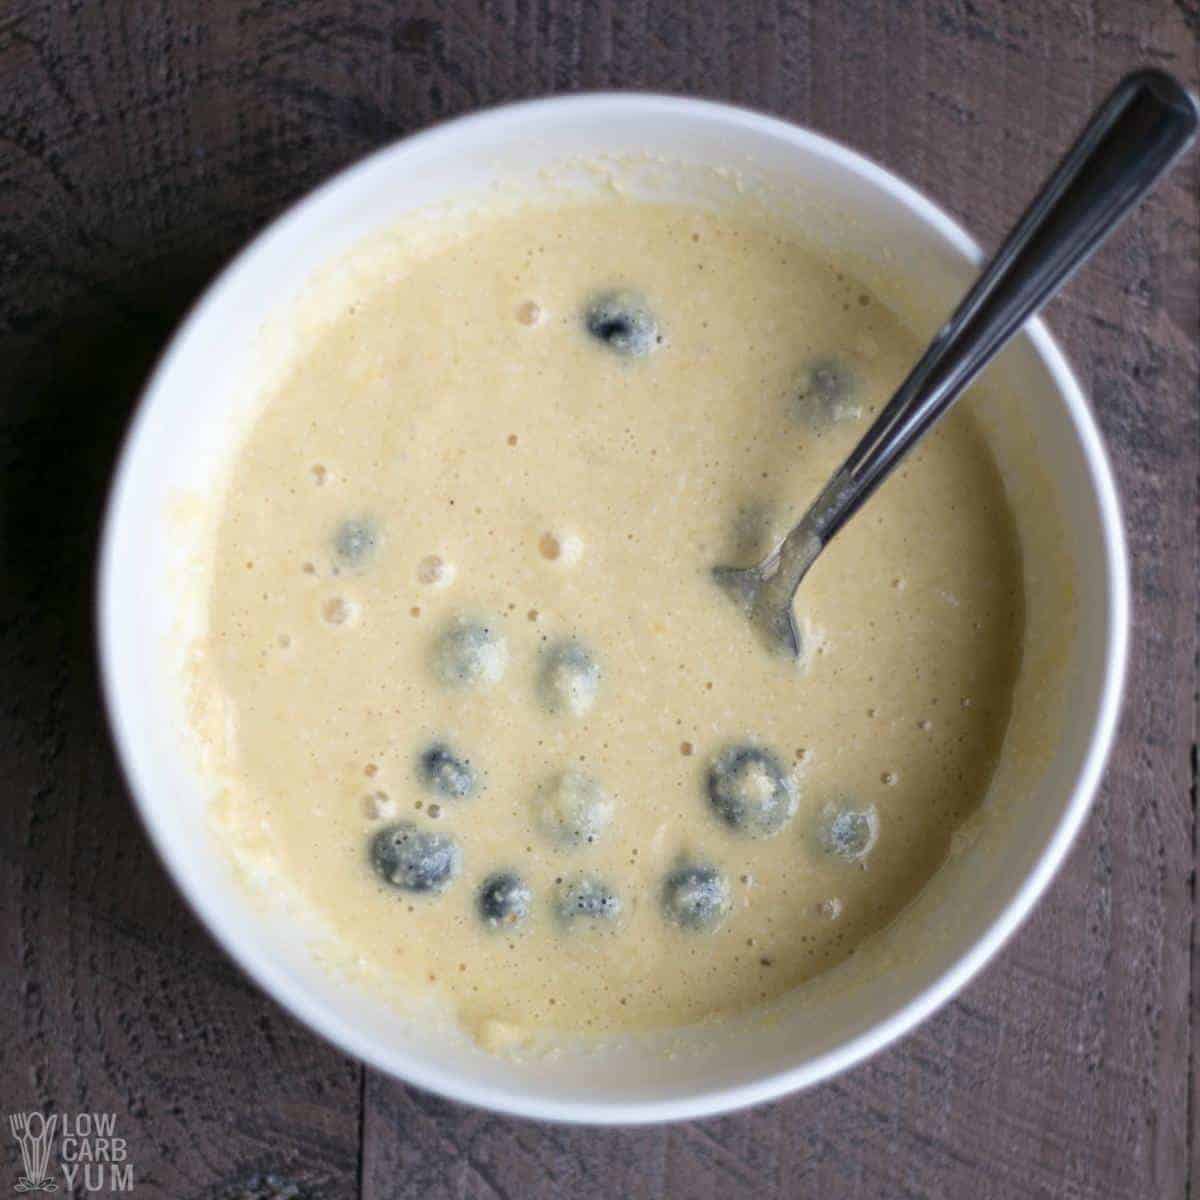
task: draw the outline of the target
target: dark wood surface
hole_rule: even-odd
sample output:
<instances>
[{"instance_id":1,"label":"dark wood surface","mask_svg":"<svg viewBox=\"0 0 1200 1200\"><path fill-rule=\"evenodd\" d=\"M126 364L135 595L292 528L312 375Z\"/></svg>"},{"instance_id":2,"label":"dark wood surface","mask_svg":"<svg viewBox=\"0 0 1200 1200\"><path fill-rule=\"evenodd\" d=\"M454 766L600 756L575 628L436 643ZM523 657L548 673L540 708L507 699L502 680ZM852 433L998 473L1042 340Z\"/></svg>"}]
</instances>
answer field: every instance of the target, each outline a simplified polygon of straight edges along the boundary
<instances>
[{"instance_id":1,"label":"dark wood surface","mask_svg":"<svg viewBox=\"0 0 1200 1200\"><path fill-rule=\"evenodd\" d=\"M344 0L2 0L0 15L0 499L4 575L0 609L0 1108L115 1111L129 1141L138 1196L186 1200L383 1198L838 1197L1190 1197L1200 1186L1195 1070L1195 869L1200 157L1189 159L1049 312L1099 412L1119 474L1131 544L1137 616L1122 733L1093 816L1052 891L999 959L956 1001L895 1048L825 1087L743 1115L667 1128L614 1132L541 1126L464 1109L367 1072L296 1025L241 977L178 901L133 818L98 709L90 636L92 554L100 505L118 439L150 360L201 286L249 235L317 181L382 143L438 119L508 98L562 90L632 86L729 98L779 113L833 135L909 177L994 245L1094 103L1132 65L1161 64L1196 85L1200 72L1198 0L928 0L731 3L660 0L454 0L442 4ZM17 1177L16 1146L1 1125L0 1191Z\"/></svg>"}]
</instances>

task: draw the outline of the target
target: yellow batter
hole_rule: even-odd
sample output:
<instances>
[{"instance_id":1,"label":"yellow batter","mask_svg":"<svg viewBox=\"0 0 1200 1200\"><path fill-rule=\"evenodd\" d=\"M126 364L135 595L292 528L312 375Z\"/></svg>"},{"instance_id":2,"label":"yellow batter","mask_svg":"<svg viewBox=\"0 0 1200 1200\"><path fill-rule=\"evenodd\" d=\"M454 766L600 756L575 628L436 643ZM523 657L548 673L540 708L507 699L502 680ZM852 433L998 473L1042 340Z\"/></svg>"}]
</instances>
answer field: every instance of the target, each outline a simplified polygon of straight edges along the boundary
<instances>
[{"instance_id":1,"label":"yellow batter","mask_svg":"<svg viewBox=\"0 0 1200 1200\"><path fill-rule=\"evenodd\" d=\"M205 657L230 718L229 779L284 876L321 913L354 955L478 1030L494 1022L525 1028L609 1031L672 1026L767 1001L846 956L909 903L944 858L952 831L982 800L1006 729L1024 622L1018 546L998 475L966 405L933 434L821 558L800 590L808 653L802 668L766 654L743 616L709 578L714 564L754 562L802 511L919 353L913 338L870 294L787 236L748 218L613 198L481 218L436 252L417 254L387 286L359 296L300 357L240 449L219 530Z\"/></svg>"}]
</instances>

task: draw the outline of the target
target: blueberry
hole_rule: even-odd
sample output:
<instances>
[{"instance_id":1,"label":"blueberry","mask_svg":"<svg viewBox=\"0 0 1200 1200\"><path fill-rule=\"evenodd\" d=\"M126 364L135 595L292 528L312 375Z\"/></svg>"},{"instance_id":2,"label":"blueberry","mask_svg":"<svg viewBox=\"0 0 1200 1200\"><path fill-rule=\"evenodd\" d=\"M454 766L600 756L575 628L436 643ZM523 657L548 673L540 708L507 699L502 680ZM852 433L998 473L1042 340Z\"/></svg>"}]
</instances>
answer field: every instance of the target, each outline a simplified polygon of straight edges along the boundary
<instances>
[{"instance_id":1,"label":"blueberry","mask_svg":"<svg viewBox=\"0 0 1200 1200\"><path fill-rule=\"evenodd\" d=\"M723 749L710 766L707 779L708 796L716 814L730 826L754 837L769 837L779 832L795 813L798 798L795 783L770 751L750 745L735 745Z\"/></svg>"},{"instance_id":2,"label":"blueberry","mask_svg":"<svg viewBox=\"0 0 1200 1200\"><path fill-rule=\"evenodd\" d=\"M558 886L555 902L555 910L560 920L568 925L582 919L590 921L613 921L620 915L622 906L619 896L604 882L594 877L580 877Z\"/></svg>"},{"instance_id":3,"label":"blueberry","mask_svg":"<svg viewBox=\"0 0 1200 1200\"><path fill-rule=\"evenodd\" d=\"M826 854L845 862L854 862L863 859L873 847L877 839L879 830L879 820L874 804L857 807L849 801L825 804L818 817L816 835L819 847Z\"/></svg>"},{"instance_id":4,"label":"blueberry","mask_svg":"<svg viewBox=\"0 0 1200 1200\"><path fill-rule=\"evenodd\" d=\"M417 893L441 893L455 879L461 870L462 854L456 842L447 835L422 831L412 822L402 821L385 826L372 837L370 843L370 858L375 870L385 882L403 891Z\"/></svg>"},{"instance_id":5,"label":"blueberry","mask_svg":"<svg viewBox=\"0 0 1200 1200\"><path fill-rule=\"evenodd\" d=\"M638 294L625 288L598 293L589 303L584 316L585 325L589 334L620 355L631 358L647 356L661 343L656 319Z\"/></svg>"},{"instance_id":6,"label":"blueberry","mask_svg":"<svg viewBox=\"0 0 1200 1200\"><path fill-rule=\"evenodd\" d=\"M694 931L712 931L718 927L730 908L731 896L728 880L719 870L709 865L685 865L675 868L664 880L661 893L662 910L668 920L684 929Z\"/></svg>"},{"instance_id":7,"label":"blueberry","mask_svg":"<svg viewBox=\"0 0 1200 1200\"><path fill-rule=\"evenodd\" d=\"M760 501L748 501L738 505L730 531L728 558L751 562L760 560L773 546L777 540L774 536L775 514L768 505Z\"/></svg>"},{"instance_id":8,"label":"blueberry","mask_svg":"<svg viewBox=\"0 0 1200 1200\"><path fill-rule=\"evenodd\" d=\"M576 640L568 640L552 646L543 653L538 685L543 704L552 714L579 716L586 714L594 704L598 693L601 675L598 665L585 647Z\"/></svg>"},{"instance_id":9,"label":"blueberry","mask_svg":"<svg viewBox=\"0 0 1200 1200\"><path fill-rule=\"evenodd\" d=\"M528 886L515 874L505 871L492 873L482 884L477 895L477 910L482 921L490 929L513 928L526 918L530 910L532 895Z\"/></svg>"},{"instance_id":10,"label":"blueberry","mask_svg":"<svg viewBox=\"0 0 1200 1200\"><path fill-rule=\"evenodd\" d=\"M435 743L422 753L418 762L419 776L428 789L448 799L464 799L472 794L476 786L476 774L469 761L455 754L446 743Z\"/></svg>"},{"instance_id":11,"label":"blueberry","mask_svg":"<svg viewBox=\"0 0 1200 1200\"><path fill-rule=\"evenodd\" d=\"M494 625L469 620L460 617L445 630L437 641L434 652L434 664L439 676L446 684L457 687L473 687L493 684L503 676L508 660L508 652L504 634Z\"/></svg>"},{"instance_id":12,"label":"blueberry","mask_svg":"<svg viewBox=\"0 0 1200 1200\"><path fill-rule=\"evenodd\" d=\"M823 431L836 424L859 419L862 413L858 380L848 365L837 359L824 359L813 363L808 369L795 400L795 413L797 418L818 431Z\"/></svg>"},{"instance_id":13,"label":"blueberry","mask_svg":"<svg viewBox=\"0 0 1200 1200\"><path fill-rule=\"evenodd\" d=\"M360 566L365 564L373 554L377 546L379 535L374 521L369 518L358 518L344 521L338 528L334 538L334 546L337 557L342 564L349 566Z\"/></svg>"},{"instance_id":14,"label":"blueberry","mask_svg":"<svg viewBox=\"0 0 1200 1200\"><path fill-rule=\"evenodd\" d=\"M573 847L594 842L610 824L614 810L613 800L595 780L577 770L568 770L539 788L534 804L535 818L539 829L552 840L563 846Z\"/></svg>"}]
</instances>

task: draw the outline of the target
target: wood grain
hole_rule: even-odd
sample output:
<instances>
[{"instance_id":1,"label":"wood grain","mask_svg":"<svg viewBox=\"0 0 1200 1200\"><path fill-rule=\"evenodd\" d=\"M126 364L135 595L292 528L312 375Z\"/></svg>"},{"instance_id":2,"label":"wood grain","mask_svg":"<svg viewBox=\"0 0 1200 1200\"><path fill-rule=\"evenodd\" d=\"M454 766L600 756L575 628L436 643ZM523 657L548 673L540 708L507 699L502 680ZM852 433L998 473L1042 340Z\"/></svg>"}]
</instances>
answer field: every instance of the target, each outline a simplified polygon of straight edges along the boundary
<instances>
[{"instance_id":1,"label":"wood grain","mask_svg":"<svg viewBox=\"0 0 1200 1200\"><path fill-rule=\"evenodd\" d=\"M1048 897L996 963L964 995L897 1047L821 1089L748 1114L663 1129L607 1131L546 1127L469 1111L362 1070L294 1024L243 980L181 906L136 826L100 720L90 649L91 564L98 512L119 436L150 360L199 287L253 231L318 180L385 141L438 119L506 99L554 91L625 86L700 93L772 110L841 139L909 177L994 245L1093 104L1127 68L1149 62L1200 82L1200 9L1194 0L903 0L672 4L643 0L287 0L9 1L0 11L0 499L5 586L0 594L0 756L7 799L0 812L0 1102L10 1108L109 1109L121 1114L137 1167L138 1195L219 1200L241 1197L721 1197L1187 1197L1197 1185L1195 850L1200 400L1200 157L1172 176L1050 311L1106 430L1124 499L1137 605L1130 682L1120 741L1092 819Z\"/></svg>"}]
</instances>

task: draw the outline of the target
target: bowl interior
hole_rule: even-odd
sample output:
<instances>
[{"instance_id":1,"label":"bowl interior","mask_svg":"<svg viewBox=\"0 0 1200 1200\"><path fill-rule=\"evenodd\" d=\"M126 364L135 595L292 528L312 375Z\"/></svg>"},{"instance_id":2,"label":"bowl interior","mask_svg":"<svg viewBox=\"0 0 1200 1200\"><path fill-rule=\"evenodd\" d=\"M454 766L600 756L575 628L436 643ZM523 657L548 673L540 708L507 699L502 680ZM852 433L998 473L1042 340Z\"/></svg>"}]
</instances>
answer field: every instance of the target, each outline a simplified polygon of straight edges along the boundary
<instances>
[{"instance_id":1,"label":"bowl interior","mask_svg":"<svg viewBox=\"0 0 1200 1200\"><path fill-rule=\"evenodd\" d=\"M1115 497L1099 440L1077 385L1046 332L1035 325L995 364L996 394L979 402L1016 514L1025 556L1029 640L1012 737L994 789L995 813L865 963L831 976L781 1004L768 1020L755 1015L657 1039L651 1052L635 1038L594 1053L523 1062L498 1059L431 1027L399 1021L390 1007L326 974L282 916L253 905L232 877L205 819L209 793L188 743L185 686L186 634L200 616L184 600L204 552L199 522L188 521L188 496L211 494L229 457L231 432L254 406L260 328L319 269L406 212L582 155L736 169L765 182L789 216L857 268L931 333L973 276L978 250L945 216L888 174L830 142L766 117L699 102L626 95L577 98L515 106L450 124L381 152L331 182L271 227L214 284L175 338L150 384L124 452L108 515L101 567L100 636L105 688L116 740L146 827L183 893L232 955L273 995L325 1036L386 1071L459 1099L525 1115L593 1121L641 1121L705 1114L760 1100L824 1078L896 1037L960 987L1019 922L1058 865L1089 804L1113 729L1123 666L1126 613L1124 554ZM640 183L647 191L687 195L697 174L656 166ZM1053 715L1050 678L1071 703Z\"/></svg>"}]
</instances>

